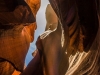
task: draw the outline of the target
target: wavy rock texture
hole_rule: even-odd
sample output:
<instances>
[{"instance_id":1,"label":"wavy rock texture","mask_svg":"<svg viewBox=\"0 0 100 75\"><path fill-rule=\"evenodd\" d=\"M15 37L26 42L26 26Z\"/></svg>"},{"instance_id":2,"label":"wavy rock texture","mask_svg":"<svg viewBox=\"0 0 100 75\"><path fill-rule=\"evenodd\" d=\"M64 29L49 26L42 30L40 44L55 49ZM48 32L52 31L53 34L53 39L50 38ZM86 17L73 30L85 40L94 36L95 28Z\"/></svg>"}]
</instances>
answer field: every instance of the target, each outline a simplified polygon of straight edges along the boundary
<instances>
[{"instance_id":1,"label":"wavy rock texture","mask_svg":"<svg viewBox=\"0 0 100 75\"><path fill-rule=\"evenodd\" d=\"M39 4L38 5L38 7L34 8L37 9L33 11L31 6L28 6L26 2L23 0L11 0L7 1L5 0L1 0L0 3L0 59L4 60L3 61L3 62L7 62L6 61L10 63L12 65L9 65L15 67L11 70L17 69L15 70L22 71L23 71L25 60L26 54L27 54L30 43L31 42L34 40L34 32L36 28L35 17L40 5L40 1L38 0ZM9 69L5 68L8 66L5 65L4 73L5 73L12 69L10 68L11 69L7 68ZM36 3L34 0L32 0L33 4ZM9 73L7 74L2 74L5 75L12 75ZM30 2L28 3L31 3L31 0L29 0ZM0 75L2 75L1 72ZM36 6L37 6L37 4L35 5ZM6 69L8 70L5 70Z\"/></svg>"},{"instance_id":2,"label":"wavy rock texture","mask_svg":"<svg viewBox=\"0 0 100 75\"><path fill-rule=\"evenodd\" d=\"M39 50L39 51L35 57L30 63L26 69L24 74L22 75L33 75L31 74L38 75L100 75L100 42L99 44L100 40L99 38L100 34L100 4L100 0L49 0L51 4L59 19L60 23L58 23L58 25L57 30L48 32L42 35L47 37L40 39L41 37L37 39L37 46ZM32 37L33 35L32 31L33 32L36 28L36 23L33 24L35 21L35 17L40 5L39 4L37 0L33 0L27 1L28 5L23 1L25 0L8 0L10 1L1 0L0 9L3 9L1 10L0 11L0 59L1 65L0 70L2 70L2 66L4 68L1 72L0 74L3 75L11 75L11 72L15 71L13 70L15 69L21 71L23 71L24 63L26 54L28 50L30 42L32 42L34 38ZM63 49L61 46L61 30L60 26L61 24L64 30L64 36L65 40ZM9 69L10 67L10 71L8 71Z\"/></svg>"},{"instance_id":3,"label":"wavy rock texture","mask_svg":"<svg viewBox=\"0 0 100 75\"><path fill-rule=\"evenodd\" d=\"M60 19L64 29L65 40L63 56L61 63L61 66L59 67L60 71L59 70L59 75L95 75L93 74L98 75L100 74L100 42L99 35L100 37L100 18L97 17L100 17L100 0L82 0L58 0L49 0L53 8ZM69 60L68 59L69 66L67 66L64 64L63 64L65 61L65 57L66 59L68 54ZM64 56L65 51L67 54ZM68 67L68 69L65 69L65 67ZM79 39L75 38L78 37ZM66 10L65 8L66 6ZM67 48L67 52L66 50Z\"/></svg>"},{"instance_id":4,"label":"wavy rock texture","mask_svg":"<svg viewBox=\"0 0 100 75\"><path fill-rule=\"evenodd\" d=\"M23 74L22 75L26 74L27 75L30 73L30 75L34 74L35 75L100 75L100 42L99 35L100 37L100 14L99 10L100 4L98 4L100 0L61 0L49 0L51 4L52 7L56 13L59 19L60 23L58 23L58 25L57 30L54 31L48 30L43 33L37 40L36 44L38 49L38 51L36 55L32 61L30 63ZM61 47L61 32L57 32L58 29L59 30L60 25L62 25L64 32L64 36L65 40L64 45L65 46Z\"/></svg>"}]
</instances>

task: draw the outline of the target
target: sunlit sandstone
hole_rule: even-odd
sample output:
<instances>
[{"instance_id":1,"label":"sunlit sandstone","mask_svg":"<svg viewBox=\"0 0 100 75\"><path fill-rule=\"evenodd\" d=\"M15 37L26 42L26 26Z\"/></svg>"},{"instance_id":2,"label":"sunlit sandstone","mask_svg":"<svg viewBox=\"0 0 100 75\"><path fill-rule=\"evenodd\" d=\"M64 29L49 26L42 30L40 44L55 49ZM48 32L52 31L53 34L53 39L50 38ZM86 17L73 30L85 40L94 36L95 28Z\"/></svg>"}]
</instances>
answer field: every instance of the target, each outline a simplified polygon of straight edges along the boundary
<instances>
[{"instance_id":1,"label":"sunlit sandstone","mask_svg":"<svg viewBox=\"0 0 100 75\"><path fill-rule=\"evenodd\" d=\"M46 8L45 17L46 15L46 26L45 30L49 30L47 29L54 30L57 26L57 24L55 24L59 21L58 20L57 16L50 4L48 4Z\"/></svg>"},{"instance_id":2,"label":"sunlit sandstone","mask_svg":"<svg viewBox=\"0 0 100 75\"><path fill-rule=\"evenodd\" d=\"M33 10L34 8L32 10L32 7L29 8L25 2L24 1L24 0L23 1L17 0L19 1L15 0L9 0L9 3L7 0L8 6L7 8L6 1L2 0L0 3L1 3L0 6L1 10L3 7L3 9L5 9L0 11L0 41L1 39L0 46L0 58L3 58L6 63L6 59L8 64L8 60L9 62L10 63L12 64L8 66L12 66L15 68L10 68L10 70L14 70L15 69L19 71L21 71L23 70L25 59L27 53L29 48L30 43L33 42L34 38L34 33L37 27L37 25L36 25L34 16L36 16L36 14L40 6L40 1L38 1L39 3L39 5L37 4L33 5L35 6L36 6L35 10ZM7 75L11 74L9 73L9 69L6 69L7 66L5 65L4 64L5 68L3 72L6 74L0 73L0 74ZM16 73L18 72L16 71L13 73L16 74L18 75L21 72ZM9 5L13 5L10 7L9 9ZM34 0L32 0L33 2L33 4L34 4ZM15 5L14 2L15 1L16 3ZM17 5L17 4L18 1L18 4L20 5ZM17 6L18 6L17 9L16 7ZM1 73L1 68L0 71ZM6 11L8 12L5 12Z\"/></svg>"}]
</instances>

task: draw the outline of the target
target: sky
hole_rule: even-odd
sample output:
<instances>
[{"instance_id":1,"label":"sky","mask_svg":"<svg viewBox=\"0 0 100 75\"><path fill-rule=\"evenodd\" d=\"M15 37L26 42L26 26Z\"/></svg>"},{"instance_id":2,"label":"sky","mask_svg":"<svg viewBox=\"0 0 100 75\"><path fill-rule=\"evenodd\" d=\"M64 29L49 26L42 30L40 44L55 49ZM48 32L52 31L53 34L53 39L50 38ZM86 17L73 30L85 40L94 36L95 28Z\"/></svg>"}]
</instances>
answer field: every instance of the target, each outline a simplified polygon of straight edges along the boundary
<instances>
[{"instance_id":1,"label":"sky","mask_svg":"<svg viewBox=\"0 0 100 75\"><path fill-rule=\"evenodd\" d=\"M35 37L34 41L30 44L30 47L26 57L25 64L27 65L32 59L33 58L32 53L35 49L36 51L35 43L37 39L38 36L44 32L46 24L45 13L46 7L48 3L49 5L49 1L47 0L41 0L41 5L39 10L36 16L37 28L35 32L34 39Z\"/></svg>"}]
</instances>

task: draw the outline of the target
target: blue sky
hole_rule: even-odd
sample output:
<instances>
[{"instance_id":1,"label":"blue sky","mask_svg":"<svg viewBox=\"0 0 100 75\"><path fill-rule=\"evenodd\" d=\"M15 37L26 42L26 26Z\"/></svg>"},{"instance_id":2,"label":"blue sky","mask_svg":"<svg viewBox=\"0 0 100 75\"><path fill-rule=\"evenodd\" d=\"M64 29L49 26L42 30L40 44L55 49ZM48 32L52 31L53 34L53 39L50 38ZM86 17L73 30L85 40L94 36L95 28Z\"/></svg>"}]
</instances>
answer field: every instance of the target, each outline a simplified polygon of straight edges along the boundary
<instances>
[{"instance_id":1,"label":"blue sky","mask_svg":"<svg viewBox=\"0 0 100 75\"><path fill-rule=\"evenodd\" d=\"M33 57L32 56L32 52L36 49L35 44L36 41L38 36L44 32L46 24L45 16L45 12L47 4L49 4L49 1L47 0L41 0L41 6L38 12L36 17L37 25L37 30L35 32L35 37L34 42L31 43L30 46L29 50L26 57L25 64L27 65L30 61L30 59L31 61Z\"/></svg>"}]
</instances>

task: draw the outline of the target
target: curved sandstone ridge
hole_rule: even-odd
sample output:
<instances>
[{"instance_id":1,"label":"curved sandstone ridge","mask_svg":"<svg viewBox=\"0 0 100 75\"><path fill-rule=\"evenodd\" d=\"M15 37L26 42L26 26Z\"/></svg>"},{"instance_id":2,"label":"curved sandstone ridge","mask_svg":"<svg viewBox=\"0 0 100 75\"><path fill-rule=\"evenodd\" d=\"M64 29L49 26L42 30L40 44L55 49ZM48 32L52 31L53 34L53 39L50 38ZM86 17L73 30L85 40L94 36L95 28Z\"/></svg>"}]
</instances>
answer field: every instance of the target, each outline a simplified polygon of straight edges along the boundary
<instances>
[{"instance_id":1,"label":"curved sandstone ridge","mask_svg":"<svg viewBox=\"0 0 100 75\"><path fill-rule=\"evenodd\" d=\"M34 9L33 7L29 6L28 5L24 0L11 0L7 1L5 0L1 0L0 3L0 59L1 59L6 63L6 61L12 64L13 66L14 68L12 68L11 67L12 71L15 67L16 70L21 71L23 71L24 64L25 62L25 58L29 48L30 44L34 39L34 32L37 26L36 25L35 19L36 13L38 10L40 6L40 0L38 0L37 4L35 4L34 0L33 1L34 7L36 6L36 10L33 11L32 8ZM0 74L6 75L10 75L11 74L6 74L6 73L8 70L8 69L5 69L4 72L5 74L1 73L2 71L1 72L2 68L1 70L0 68ZM32 1L33 0L28 0L28 1ZM5 68L6 68L6 64L5 66ZM9 66L11 66L10 64Z\"/></svg>"}]
</instances>

